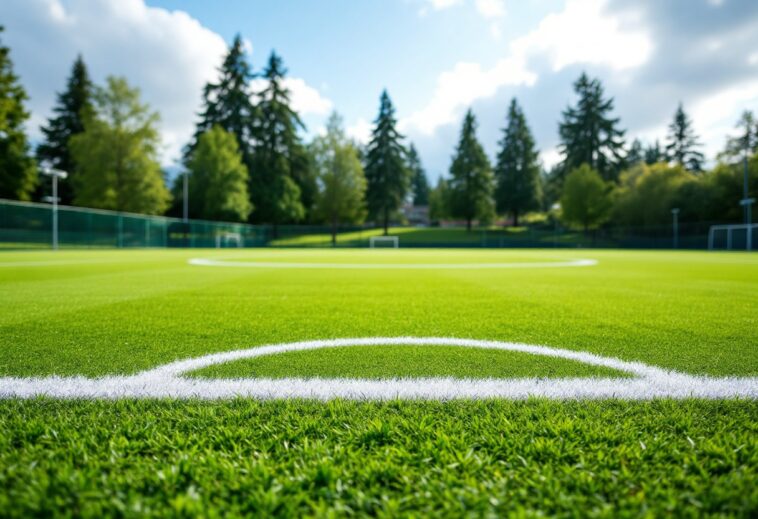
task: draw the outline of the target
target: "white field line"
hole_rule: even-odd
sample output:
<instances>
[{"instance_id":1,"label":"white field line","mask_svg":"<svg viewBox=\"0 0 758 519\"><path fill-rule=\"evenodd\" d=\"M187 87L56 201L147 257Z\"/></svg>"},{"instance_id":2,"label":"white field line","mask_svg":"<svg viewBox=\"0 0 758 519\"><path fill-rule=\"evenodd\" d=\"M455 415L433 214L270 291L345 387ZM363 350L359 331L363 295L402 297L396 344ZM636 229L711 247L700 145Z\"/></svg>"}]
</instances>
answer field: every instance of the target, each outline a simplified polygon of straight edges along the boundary
<instances>
[{"instance_id":1,"label":"white field line","mask_svg":"<svg viewBox=\"0 0 758 519\"><path fill-rule=\"evenodd\" d=\"M411 399L436 400L498 398L521 399L536 397L560 400L579 399L608 399L643 400L657 398L702 398L706 399L737 398L758 399L758 377L717 377L693 376L636 362L630 362L585 352L516 343L448 338L379 337L373 338L322 340L263 346L242 350L211 354L196 358L177 361L131 376L109 376L92 379L80 376L62 377L0 378L0 398L33 398L41 396L72 399L159 398L175 398L224 399L238 397L265 399L301 398L323 400L338 398L362 400ZM455 346L513 351L565 359L617 370L636 376L632 378L556 378L471 379L439 378L350 379L300 378L272 379L206 379L184 377L186 373L209 366L242 359L320 348L362 346L367 345L400 345Z\"/></svg>"},{"instance_id":2,"label":"white field line","mask_svg":"<svg viewBox=\"0 0 758 519\"><path fill-rule=\"evenodd\" d=\"M241 261L220 260L201 258L191 258L188 263L195 266L218 267L247 268L312 269L467 269L511 269L534 268L584 267L597 265L598 261L593 259L579 259L563 261L541 262L511 262L489 263L330 263L296 262Z\"/></svg>"}]
</instances>

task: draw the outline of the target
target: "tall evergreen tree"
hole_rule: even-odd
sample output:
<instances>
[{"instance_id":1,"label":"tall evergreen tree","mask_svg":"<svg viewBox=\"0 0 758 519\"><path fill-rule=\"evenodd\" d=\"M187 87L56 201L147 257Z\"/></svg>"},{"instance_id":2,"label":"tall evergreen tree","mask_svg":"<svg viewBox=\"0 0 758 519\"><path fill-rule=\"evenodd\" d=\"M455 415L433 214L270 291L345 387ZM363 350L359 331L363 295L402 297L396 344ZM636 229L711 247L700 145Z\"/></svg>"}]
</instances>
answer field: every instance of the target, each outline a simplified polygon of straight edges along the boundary
<instances>
[{"instance_id":1,"label":"tall evergreen tree","mask_svg":"<svg viewBox=\"0 0 758 519\"><path fill-rule=\"evenodd\" d=\"M189 179L190 202L189 207L195 217L211 220L236 221L245 222L252 209L247 189L248 181L248 171L243 162L235 136L231 133L216 125L200 137L198 144L186 163L191 173Z\"/></svg>"},{"instance_id":2,"label":"tall evergreen tree","mask_svg":"<svg viewBox=\"0 0 758 519\"><path fill-rule=\"evenodd\" d=\"M297 131L305 128L298 115L290 106L290 93L284 83L286 70L280 57L272 52L263 75L266 81L266 87L259 93L260 100L257 108L254 128L256 137L251 175L251 196L255 210L252 216L255 222L272 223L275 229L278 224L302 220L305 215L305 208L302 201L303 190L300 185L312 179L311 172L306 169L311 165Z\"/></svg>"},{"instance_id":3,"label":"tall evergreen tree","mask_svg":"<svg viewBox=\"0 0 758 519\"><path fill-rule=\"evenodd\" d=\"M168 206L170 195L165 185L158 159L160 137L157 127L159 116L157 112L153 112L148 105L141 102L139 89L130 87L124 78L109 77L105 88L97 89L95 95L95 114L85 120L85 131L71 138L71 151L76 170L74 189L76 205L122 211L152 214L162 214Z\"/></svg>"},{"instance_id":4,"label":"tall evergreen tree","mask_svg":"<svg viewBox=\"0 0 758 519\"><path fill-rule=\"evenodd\" d=\"M498 210L504 213L511 213L514 218L514 225L518 226L519 216L530 210L535 210L539 208L539 197L540 185L539 181L540 167L538 160L539 155L534 140L524 114L514 97L509 107L507 127L503 130L504 134L500 144L501 148L497 158L495 170L496 187L495 192L495 198Z\"/></svg>"},{"instance_id":5,"label":"tall evergreen tree","mask_svg":"<svg viewBox=\"0 0 758 519\"><path fill-rule=\"evenodd\" d=\"M665 161L666 157L664 152L661 147L660 143L657 139L655 142L647 147L644 152L644 160L647 165L650 165Z\"/></svg>"},{"instance_id":6,"label":"tall evergreen tree","mask_svg":"<svg viewBox=\"0 0 758 519\"><path fill-rule=\"evenodd\" d=\"M386 90L381 95L379 112L365 156L365 173L367 181L367 202L370 218L382 224L386 236L388 232L389 222L391 215L399 209L409 189L410 177L406 161L406 151L402 143L403 136L397 131L396 126L395 110Z\"/></svg>"},{"instance_id":7,"label":"tall evergreen tree","mask_svg":"<svg viewBox=\"0 0 758 519\"><path fill-rule=\"evenodd\" d=\"M412 184L413 206L427 206L429 203L429 193L430 189L428 180L415 146L411 144L408 150L408 168L410 172L412 180Z\"/></svg>"},{"instance_id":8,"label":"tall evergreen tree","mask_svg":"<svg viewBox=\"0 0 758 519\"><path fill-rule=\"evenodd\" d=\"M242 38L237 34L219 70L218 82L206 84L203 91L203 106L193 139L184 152L188 156L197 145L199 137L216 125L233 134L237 141L245 163L249 166L252 155L252 126L255 109L250 82L254 77L244 49Z\"/></svg>"},{"instance_id":9,"label":"tall evergreen tree","mask_svg":"<svg viewBox=\"0 0 758 519\"><path fill-rule=\"evenodd\" d=\"M37 172L35 163L29 153L29 146L23 125L30 115L24 107L24 103L28 98L26 92L19 82L19 78L14 72L9 48L4 46L0 43L0 197L24 200L29 200L37 181ZM0 25L0 34L4 29Z\"/></svg>"},{"instance_id":10,"label":"tall evergreen tree","mask_svg":"<svg viewBox=\"0 0 758 519\"><path fill-rule=\"evenodd\" d=\"M704 154L697 150L701 145L697 136L694 131L691 121L685 112L680 102L673 120L669 127L668 142L666 148L666 154L669 161L682 166L686 169L693 172L699 172L703 171Z\"/></svg>"},{"instance_id":11,"label":"tall evergreen tree","mask_svg":"<svg viewBox=\"0 0 758 519\"><path fill-rule=\"evenodd\" d=\"M645 153L644 148L641 141L637 138L635 138L632 143L626 158L627 165L632 166L645 161Z\"/></svg>"},{"instance_id":12,"label":"tall evergreen tree","mask_svg":"<svg viewBox=\"0 0 758 519\"><path fill-rule=\"evenodd\" d=\"M494 188L494 179L490 164L482 146L478 141L476 135L476 121L472 111L468 110L464 118L459 140L450 169L451 210L454 217L465 218L468 230L471 230L473 219L485 220L490 219L494 212L493 192Z\"/></svg>"},{"instance_id":13,"label":"tall evergreen tree","mask_svg":"<svg viewBox=\"0 0 758 519\"><path fill-rule=\"evenodd\" d=\"M55 168L60 169L69 173L68 179L59 180L58 191L62 203L69 204L74 200L75 167L70 148L70 141L72 137L83 132L85 118L92 115L93 105L94 86L91 80L86 66L81 55L78 55L72 67L71 73L68 79L65 91L58 94L57 103L53 110L55 115L49 119L46 125L41 128L45 140L36 149L37 159Z\"/></svg>"},{"instance_id":14,"label":"tall evergreen tree","mask_svg":"<svg viewBox=\"0 0 758 519\"><path fill-rule=\"evenodd\" d=\"M750 154L758 153L758 122L751 111L746 110L741 115L739 120L736 125L739 132L738 136L728 138L725 150L720 154L720 158L724 158L728 160L742 159L745 153Z\"/></svg>"},{"instance_id":15,"label":"tall evergreen tree","mask_svg":"<svg viewBox=\"0 0 758 519\"><path fill-rule=\"evenodd\" d=\"M564 156L562 172L566 173L585 164L598 171L605 180L616 181L620 172L624 166L624 131L619 129L619 119L610 116L614 105L613 98L605 99L602 85L598 79L590 79L584 72L574 84L574 88L579 97L576 107L568 107L563 113L563 120L560 124L559 131L561 141L560 148Z\"/></svg>"}]
</instances>

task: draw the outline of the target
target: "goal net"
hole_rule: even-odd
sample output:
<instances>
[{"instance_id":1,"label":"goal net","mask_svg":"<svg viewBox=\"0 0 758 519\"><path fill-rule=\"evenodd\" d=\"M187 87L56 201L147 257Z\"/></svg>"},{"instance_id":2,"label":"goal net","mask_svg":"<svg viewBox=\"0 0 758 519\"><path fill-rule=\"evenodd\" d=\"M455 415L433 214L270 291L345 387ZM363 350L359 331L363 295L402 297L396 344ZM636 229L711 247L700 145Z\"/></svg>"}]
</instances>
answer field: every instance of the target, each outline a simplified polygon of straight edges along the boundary
<instances>
[{"instance_id":1,"label":"goal net","mask_svg":"<svg viewBox=\"0 0 758 519\"><path fill-rule=\"evenodd\" d=\"M395 236L374 236L369 239L370 248L399 248L399 237Z\"/></svg>"},{"instance_id":2,"label":"goal net","mask_svg":"<svg viewBox=\"0 0 758 519\"><path fill-rule=\"evenodd\" d=\"M216 248L243 247L243 242L242 237L240 233L228 232L218 233L216 236Z\"/></svg>"},{"instance_id":3,"label":"goal net","mask_svg":"<svg viewBox=\"0 0 758 519\"><path fill-rule=\"evenodd\" d=\"M709 250L753 250L754 245L758 236L758 224L733 224L729 225L715 225L710 227L708 238L708 246Z\"/></svg>"}]
</instances>

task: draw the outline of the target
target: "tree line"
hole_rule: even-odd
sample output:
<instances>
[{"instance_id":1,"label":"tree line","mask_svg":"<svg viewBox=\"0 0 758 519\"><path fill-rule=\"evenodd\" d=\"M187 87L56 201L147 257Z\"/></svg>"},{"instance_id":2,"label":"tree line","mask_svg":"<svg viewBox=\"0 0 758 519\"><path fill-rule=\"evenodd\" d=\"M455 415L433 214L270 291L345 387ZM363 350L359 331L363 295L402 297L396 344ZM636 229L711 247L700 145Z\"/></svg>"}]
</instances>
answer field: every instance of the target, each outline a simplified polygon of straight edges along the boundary
<instances>
[{"instance_id":1,"label":"tree line","mask_svg":"<svg viewBox=\"0 0 758 519\"><path fill-rule=\"evenodd\" d=\"M183 173L169 185L160 165L159 115L141 100L140 92L121 77L108 77L103 85L93 84L82 56L77 57L62 93L58 94L53 114L42 128L43 141L32 154L23 126L30 114L23 107L28 98L13 69L9 48L0 45L0 197L24 200L40 199L50 191L38 175L39 164L68 171L69 177L58 187L62 203L137 213L182 215L184 174L188 177L189 217L273 225L297 223L328 223L334 236L341 224L361 224L367 220L387 230L406 203L428 207L432 220L463 220L468 228L494 223L500 214L517 227L528 213L542 213L561 218L568 225L588 230L610 222L626 225L654 225L668 222L671 208L680 207L682 221L739 221L742 180L739 159L747 154L753 191L758 183L758 126L751 112L745 112L739 122L740 135L729 139L714 168L705 172L700 142L682 105L678 105L663 146L657 141L645 147L637 138L628 145L611 97L607 97L600 81L583 73L574 84L577 102L563 111L559 127L561 162L547 170L542 165L536 143L523 110L515 98L510 102L495 161L491 162L477 136L477 121L471 109L465 114L448 173L432 188L415 147L398 131L395 108L387 92L382 92L369 143L362 147L347 137L341 117L333 112L323 133L307 143L301 138L306 128L291 103L291 94L286 85L287 71L280 56L273 51L262 71L254 72L238 35L219 66L217 80L205 84L194 134L183 150Z\"/></svg>"}]
</instances>

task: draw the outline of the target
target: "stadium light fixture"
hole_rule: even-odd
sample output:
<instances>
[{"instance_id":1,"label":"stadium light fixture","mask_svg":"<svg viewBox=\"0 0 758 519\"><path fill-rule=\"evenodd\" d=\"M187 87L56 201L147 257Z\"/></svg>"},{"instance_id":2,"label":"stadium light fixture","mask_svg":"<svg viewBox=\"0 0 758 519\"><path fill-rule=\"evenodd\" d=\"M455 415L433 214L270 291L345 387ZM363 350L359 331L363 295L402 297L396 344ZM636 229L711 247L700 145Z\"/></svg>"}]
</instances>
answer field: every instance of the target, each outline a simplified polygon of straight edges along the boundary
<instances>
[{"instance_id":1,"label":"stadium light fixture","mask_svg":"<svg viewBox=\"0 0 758 519\"><path fill-rule=\"evenodd\" d=\"M59 200L58 193L58 179L67 179L68 173L62 170L49 167L43 167L41 170L42 174L52 178L52 196L48 197L45 197L45 200L52 203L53 207L52 214L52 250L58 250L58 205Z\"/></svg>"}]
</instances>

